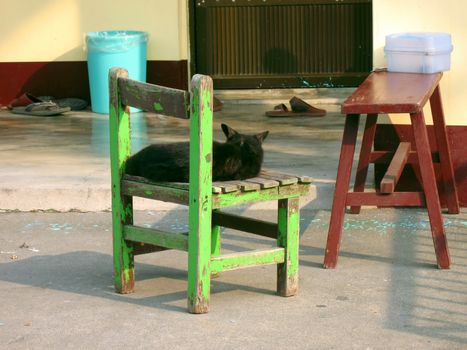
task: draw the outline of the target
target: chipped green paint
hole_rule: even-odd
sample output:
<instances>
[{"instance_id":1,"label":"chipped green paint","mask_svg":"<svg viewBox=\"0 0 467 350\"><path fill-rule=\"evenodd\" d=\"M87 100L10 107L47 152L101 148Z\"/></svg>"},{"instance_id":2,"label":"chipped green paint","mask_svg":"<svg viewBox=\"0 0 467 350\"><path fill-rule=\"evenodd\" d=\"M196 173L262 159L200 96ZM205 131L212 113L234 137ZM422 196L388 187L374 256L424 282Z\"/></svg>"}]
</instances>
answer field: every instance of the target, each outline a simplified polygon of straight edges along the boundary
<instances>
[{"instance_id":1,"label":"chipped green paint","mask_svg":"<svg viewBox=\"0 0 467 350\"><path fill-rule=\"evenodd\" d=\"M188 205L188 187L186 190L174 187L168 187L165 185L149 184L141 183L130 181L124 181L124 186L123 190L125 195L134 196L152 199L167 201L180 204Z\"/></svg>"},{"instance_id":2,"label":"chipped green paint","mask_svg":"<svg viewBox=\"0 0 467 350\"><path fill-rule=\"evenodd\" d=\"M114 280L116 290L121 293L129 293L133 291L134 285L134 267L133 246L127 243L123 238L123 225L132 223L132 203L131 198L123 196L121 189L121 178L125 170L125 164L131 152L130 131L130 117L122 105L120 99L118 91L118 77L128 76L126 72L120 69L112 69L109 75L110 97L109 122L110 144L111 177L112 201L112 214L114 265Z\"/></svg>"},{"instance_id":3,"label":"chipped green paint","mask_svg":"<svg viewBox=\"0 0 467 350\"><path fill-rule=\"evenodd\" d=\"M219 256L221 251L221 227L218 225L214 225L213 223L211 230L211 256Z\"/></svg>"},{"instance_id":4,"label":"chipped green paint","mask_svg":"<svg viewBox=\"0 0 467 350\"><path fill-rule=\"evenodd\" d=\"M156 101L153 105L154 110L158 112L162 112L164 109L162 105L160 104L162 103L157 102Z\"/></svg>"},{"instance_id":5,"label":"chipped green paint","mask_svg":"<svg viewBox=\"0 0 467 350\"><path fill-rule=\"evenodd\" d=\"M210 294L210 274L211 240L212 198L212 164L209 156L212 152L212 111L210 107L212 102L212 78L196 75L193 80L193 89L191 105L190 142L190 176L189 205L189 239L188 262L188 308L191 313L203 313L208 311Z\"/></svg>"},{"instance_id":6,"label":"chipped green paint","mask_svg":"<svg viewBox=\"0 0 467 350\"><path fill-rule=\"evenodd\" d=\"M227 254L217 257L213 257L211 263L211 272L217 273L220 272L245 267L262 265L273 264L279 264L285 261L285 248L273 248L275 249L253 251Z\"/></svg>"},{"instance_id":7,"label":"chipped green paint","mask_svg":"<svg viewBox=\"0 0 467 350\"><path fill-rule=\"evenodd\" d=\"M158 230L151 228L140 227L129 225L124 226L124 236L126 240L137 242L142 242L159 246L172 249L176 249L186 251L188 250L188 242L187 235L182 233L178 233L166 232Z\"/></svg>"},{"instance_id":8,"label":"chipped green paint","mask_svg":"<svg viewBox=\"0 0 467 350\"><path fill-rule=\"evenodd\" d=\"M291 198L279 200L278 213L278 230L277 245L285 249L285 262L277 265L277 271L278 279L277 283L278 289L278 293L283 296L288 296L295 295L298 289L298 262L299 240L299 197Z\"/></svg>"},{"instance_id":9,"label":"chipped green paint","mask_svg":"<svg viewBox=\"0 0 467 350\"><path fill-rule=\"evenodd\" d=\"M238 205L263 201L277 200L292 197L306 195L309 193L309 184L295 184L286 186L263 189L259 191L242 192L238 191L224 194L219 194L213 197L213 208L218 209L235 205Z\"/></svg>"}]
</instances>

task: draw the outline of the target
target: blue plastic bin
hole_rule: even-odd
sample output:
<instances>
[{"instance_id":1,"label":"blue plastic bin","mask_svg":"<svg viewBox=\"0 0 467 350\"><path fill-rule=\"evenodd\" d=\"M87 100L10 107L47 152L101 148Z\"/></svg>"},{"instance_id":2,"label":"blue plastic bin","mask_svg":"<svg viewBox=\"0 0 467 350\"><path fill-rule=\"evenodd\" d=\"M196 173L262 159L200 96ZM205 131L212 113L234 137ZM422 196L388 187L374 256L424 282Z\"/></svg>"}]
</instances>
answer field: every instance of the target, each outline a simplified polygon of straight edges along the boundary
<instances>
[{"instance_id":1,"label":"blue plastic bin","mask_svg":"<svg viewBox=\"0 0 467 350\"><path fill-rule=\"evenodd\" d=\"M121 67L127 69L131 78L141 81L146 81L147 33L138 31L102 31L86 33L87 60L91 97L92 112L107 114L109 113L109 100L108 73L110 68L115 67Z\"/></svg>"}]
</instances>

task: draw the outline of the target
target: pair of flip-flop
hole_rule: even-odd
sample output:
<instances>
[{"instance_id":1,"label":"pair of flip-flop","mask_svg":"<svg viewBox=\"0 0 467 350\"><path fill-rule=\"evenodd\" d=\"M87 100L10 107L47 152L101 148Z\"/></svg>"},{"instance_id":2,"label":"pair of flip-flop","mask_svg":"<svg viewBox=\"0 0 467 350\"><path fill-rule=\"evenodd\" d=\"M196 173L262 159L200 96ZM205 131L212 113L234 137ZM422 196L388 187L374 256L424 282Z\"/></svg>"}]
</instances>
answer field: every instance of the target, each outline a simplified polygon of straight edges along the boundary
<instances>
[{"instance_id":1,"label":"pair of flip-flop","mask_svg":"<svg viewBox=\"0 0 467 350\"><path fill-rule=\"evenodd\" d=\"M264 114L269 117L322 117L326 115L326 110L317 108L294 96L289 101L291 107L290 111L284 103L275 106L273 111L268 111Z\"/></svg>"},{"instance_id":2,"label":"pair of flip-flop","mask_svg":"<svg viewBox=\"0 0 467 350\"><path fill-rule=\"evenodd\" d=\"M62 114L74 110L79 110L83 109L87 106L87 102L83 100L75 98L54 99L50 96L38 97L28 93L24 93L24 94L10 102L8 106L12 113L18 114L40 116L53 116Z\"/></svg>"},{"instance_id":3,"label":"pair of flip-flop","mask_svg":"<svg viewBox=\"0 0 467 350\"><path fill-rule=\"evenodd\" d=\"M54 102L49 101L47 102L38 102L32 103L26 106L20 106L11 108L11 112L15 114L19 114L39 116L52 116L59 115L66 112L68 112L72 109L69 107L60 107Z\"/></svg>"}]
</instances>

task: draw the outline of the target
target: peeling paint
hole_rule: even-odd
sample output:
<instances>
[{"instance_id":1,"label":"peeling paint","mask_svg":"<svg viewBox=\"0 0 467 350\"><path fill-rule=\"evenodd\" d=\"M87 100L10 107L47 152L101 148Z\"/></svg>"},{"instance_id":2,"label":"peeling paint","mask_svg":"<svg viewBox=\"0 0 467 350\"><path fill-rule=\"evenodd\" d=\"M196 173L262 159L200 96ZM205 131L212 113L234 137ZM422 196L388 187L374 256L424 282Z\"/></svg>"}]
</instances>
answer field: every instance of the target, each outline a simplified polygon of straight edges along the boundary
<instances>
[{"instance_id":1,"label":"peeling paint","mask_svg":"<svg viewBox=\"0 0 467 350\"><path fill-rule=\"evenodd\" d=\"M162 107L161 103L157 102L156 101L153 105L155 111L159 111L160 112L164 110L163 105Z\"/></svg>"}]
</instances>

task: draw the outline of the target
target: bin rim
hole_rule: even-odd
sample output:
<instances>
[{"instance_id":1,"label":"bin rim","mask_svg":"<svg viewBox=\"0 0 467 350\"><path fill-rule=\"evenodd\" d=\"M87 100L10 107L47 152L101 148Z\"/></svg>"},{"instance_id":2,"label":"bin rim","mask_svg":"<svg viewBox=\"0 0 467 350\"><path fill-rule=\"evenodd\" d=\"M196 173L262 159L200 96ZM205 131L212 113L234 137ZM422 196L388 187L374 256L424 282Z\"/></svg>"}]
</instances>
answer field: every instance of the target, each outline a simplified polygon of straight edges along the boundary
<instances>
[{"instance_id":1,"label":"bin rim","mask_svg":"<svg viewBox=\"0 0 467 350\"><path fill-rule=\"evenodd\" d=\"M147 38L148 37L148 33L144 31L132 30L106 30L102 31L98 31L86 32L86 38L91 38L98 37L102 39L112 39L116 37L126 36L130 37L133 36L143 36Z\"/></svg>"},{"instance_id":2,"label":"bin rim","mask_svg":"<svg viewBox=\"0 0 467 350\"><path fill-rule=\"evenodd\" d=\"M107 53L126 51L139 44L147 43L148 39L148 33L143 31L129 30L113 30L109 31L98 31L85 33L85 49L88 51L109 52Z\"/></svg>"}]
</instances>

